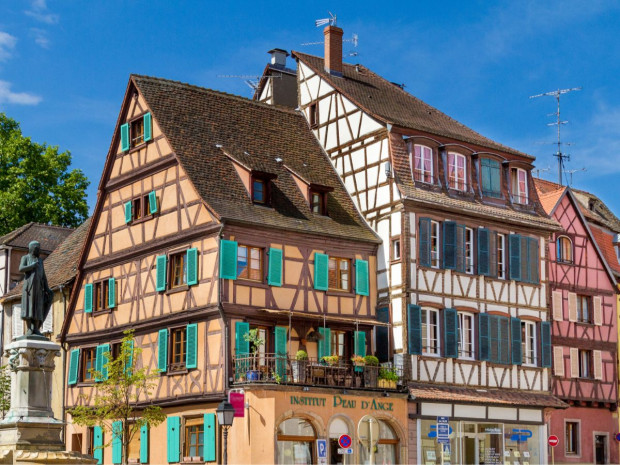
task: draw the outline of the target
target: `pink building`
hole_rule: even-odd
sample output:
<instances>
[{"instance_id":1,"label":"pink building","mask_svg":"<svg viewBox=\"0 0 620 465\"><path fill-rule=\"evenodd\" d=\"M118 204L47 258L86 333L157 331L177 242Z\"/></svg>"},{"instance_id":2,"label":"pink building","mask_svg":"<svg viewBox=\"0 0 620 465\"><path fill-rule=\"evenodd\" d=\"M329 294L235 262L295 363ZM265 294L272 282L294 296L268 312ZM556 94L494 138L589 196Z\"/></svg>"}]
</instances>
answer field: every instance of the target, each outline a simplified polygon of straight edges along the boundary
<instances>
[{"instance_id":1,"label":"pink building","mask_svg":"<svg viewBox=\"0 0 620 465\"><path fill-rule=\"evenodd\" d=\"M561 440L555 450L555 463L619 463L618 448L614 437L618 429L616 356L617 352L616 280L603 252L584 214L588 213L571 189L548 181L536 180L536 185L542 205L550 216L560 223L563 230L555 233L549 244L548 256L550 301L552 309L552 334L553 356L552 393L570 405L567 410L554 410L551 416L549 431Z\"/></svg>"}]
</instances>

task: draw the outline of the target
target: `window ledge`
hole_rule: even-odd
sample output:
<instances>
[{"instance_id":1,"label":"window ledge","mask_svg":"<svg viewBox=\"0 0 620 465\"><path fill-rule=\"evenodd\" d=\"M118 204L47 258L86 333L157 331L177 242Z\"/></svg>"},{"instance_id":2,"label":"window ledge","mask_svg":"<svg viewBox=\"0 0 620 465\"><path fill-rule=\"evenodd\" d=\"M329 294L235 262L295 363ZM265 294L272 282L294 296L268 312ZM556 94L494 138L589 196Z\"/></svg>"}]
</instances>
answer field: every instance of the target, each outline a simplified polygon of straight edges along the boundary
<instances>
[{"instance_id":1,"label":"window ledge","mask_svg":"<svg viewBox=\"0 0 620 465\"><path fill-rule=\"evenodd\" d=\"M177 369L173 370L169 369L168 371L164 372L162 372L162 375L171 375L169 376L176 375L181 375L186 374L190 371L186 368L182 368L184 369Z\"/></svg>"},{"instance_id":2,"label":"window ledge","mask_svg":"<svg viewBox=\"0 0 620 465\"><path fill-rule=\"evenodd\" d=\"M355 292L331 289L326 290L325 292L327 296L349 297L353 297L357 294L353 293Z\"/></svg>"},{"instance_id":3,"label":"window ledge","mask_svg":"<svg viewBox=\"0 0 620 465\"><path fill-rule=\"evenodd\" d=\"M173 294L180 292L186 291L190 288L189 287L188 285L184 285L176 287L169 289L168 289L164 292L166 295Z\"/></svg>"},{"instance_id":4,"label":"window ledge","mask_svg":"<svg viewBox=\"0 0 620 465\"><path fill-rule=\"evenodd\" d=\"M237 279L233 281L238 285L267 289L267 288L272 287L267 284L263 282L255 281L247 279L241 278L237 278Z\"/></svg>"},{"instance_id":5,"label":"window ledge","mask_svg":"<svg viewBox=\"0 0 620 465\"><path fill-rule=\"evenodd\" d=\"M107 314L111 313L114 309L115 307L114 308L110 308L97 310L93 310L91 313L91 314L93 317L98 315Z\"/></svg>"},{"instance_id":6,"label":"window ledge","mask_svg":"<svg viewBox=\"0 0 620 465\"><path fill-rule=\"evenodd\" d=\"M126 154L131 154L138 151L143 148L150 142L152 141L152 139L149 141L140 143L139 145L130 147L130 149L129 150L124 152Z\"/></svg>"},{"instance_id":7,"label":"window ledge","mask_svg":"<svg viewBox=\"0 0 620 465\"><path fill-rule=\"evenodd\" d=\"M130 221L130 225L137 225L148 221L154 218L154 214L150 214L148 215L135 220Z\"/></svg>"},{"instance_id":8,"label":"window ledge","mask_svg":"<svg viewBox=\"0 0 620 465\"><path fill-rule=\"evenodd\" d=\"M593 327L598 326L591 322L588 322L576 321L575 324L586 327Z\"/></svg>"}]
</instances>

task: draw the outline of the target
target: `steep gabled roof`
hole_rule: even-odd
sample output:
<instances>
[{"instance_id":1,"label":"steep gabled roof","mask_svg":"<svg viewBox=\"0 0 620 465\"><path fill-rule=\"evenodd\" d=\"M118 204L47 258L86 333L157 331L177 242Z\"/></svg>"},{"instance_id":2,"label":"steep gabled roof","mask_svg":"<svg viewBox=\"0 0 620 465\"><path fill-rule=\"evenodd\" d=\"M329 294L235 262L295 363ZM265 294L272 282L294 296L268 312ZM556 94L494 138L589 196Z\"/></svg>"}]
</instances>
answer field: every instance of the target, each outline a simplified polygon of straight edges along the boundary
<instances>
[{"instance_id":1,"label":"steep gabled roof","mask_svg":"<svg viewBox=\"0 0 620 465\"><path fill-rule=\"evenodd\" d=\"M49 254L67 237L72 233L74 229L31 222L1 237L0 238L0 246L13 247L27 249L30 242L35 240L39 242L41 247L41 251Z\"/></svg>"},{"instance_id":2,"label":"steep gabled roof","mask_svg":"<svg viewBox=\"0 0 620 465\"><path fill-rule=\"evenodd\" d=\"M297 58L339 91L370 115L385 123L395 125L457 140L499 151L533 159L532 156L503 145L485 137L405 91L401 87L390 82L361 65L354 65L343 63L343 77L335 77L324 70L324 58L318 57L299 52L293 51L292 56Z\"/></svg>"},{"instance_id":3,"label":"steep gabled roof","mask_svg":"<svg viewBox=\"0 0 620 465\"><path fill-rule=\"evenodd\" d=\"M325 235L376 243L379 239L358 212L326 155L310 130L303 115L288 108L264 104L240 97L173 81L150 77L134 75L130 78L141 93L187 174L204 201L220 219L231 222ZM254 205L228 154L252 169L257 169L277 176L272 182L272 207ZM285 165L296 171L309 171L334 190L328 194L328 217L314 214Z\"/></svg>"},{"instance_id":4,"label":"steep gabled roof","mask_svg":"<svg viewBox=\"0 0 620 465\"><path fill-rule=\"evenodd\" d=\"M551 216L560 199L565 191L567 187L534 177L534 185L537 192L540 203L547 214Z\"/></svg>"}]
</instances>

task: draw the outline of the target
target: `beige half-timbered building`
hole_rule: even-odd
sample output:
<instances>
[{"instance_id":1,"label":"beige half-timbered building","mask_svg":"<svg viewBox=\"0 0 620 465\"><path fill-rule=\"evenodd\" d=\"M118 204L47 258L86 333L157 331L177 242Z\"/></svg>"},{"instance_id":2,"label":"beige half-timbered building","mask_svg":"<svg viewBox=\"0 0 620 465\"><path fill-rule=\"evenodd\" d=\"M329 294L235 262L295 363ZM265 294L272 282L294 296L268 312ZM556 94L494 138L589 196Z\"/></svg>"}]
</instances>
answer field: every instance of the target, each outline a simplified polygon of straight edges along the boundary
<instances>
[{"instance_id":1,"label":"beige half-timbered building","mask_svg":"<svg viewBox=\"0 0 620 465\"><path fill-rule=\"evenodd\" d=\"M377 249L380 241L357 210L335 170L299 112L177 82L135 75L130 78L99 186L97 204L79 264L79 274L61 336L69 354L66 396L67 409L81 402L90 403L98 388L89 369L102 366L106 353L116 353L124 329L135 330L134 345L143 351L136 365L160 372L155 390L140 405L154 403L163 407L168 420L152 430L143 430L130 447L128 460L141 463L213 462L221 460L220 433L214 416L217 405L231 392L242 399L229 438L228 456L231 463L317 463L317 439L326 439L331 454L338 455L334 439L347 432L354 435L360 421L368 415L382 427L376 460L406 461L406 394L400 394L395 383L381 382L391 367L354 366L349 359L386 350L387 320L377 313ZM119 443L103 450L97 447L110 441L109 432L75 426L68 414L67 445L95 455L101 463L116 463L121 459ZM368 451L355 443L350 461L361 462ZM298 349L307 352L308 360L297 360ZM250 334L264 342L249 342Z\"/></svg>"}]
</instances>

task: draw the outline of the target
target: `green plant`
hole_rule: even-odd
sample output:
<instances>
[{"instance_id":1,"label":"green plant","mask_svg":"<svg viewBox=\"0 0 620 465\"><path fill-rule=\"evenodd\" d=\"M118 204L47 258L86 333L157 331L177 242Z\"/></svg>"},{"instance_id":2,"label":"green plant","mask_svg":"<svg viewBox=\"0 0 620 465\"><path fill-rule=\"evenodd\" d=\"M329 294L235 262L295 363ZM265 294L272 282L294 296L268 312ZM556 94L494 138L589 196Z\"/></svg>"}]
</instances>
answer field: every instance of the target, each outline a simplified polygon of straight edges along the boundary
<instances>
[{"instance_id":1,"label":"green plant","mask_svg":"<svg viewBox=\"0 0 620 465\"><path fill-rule=\"evenodd\" d=\"M274 379L277 384L281 384L282 379L283 377L277 373L275 372L273 372Z\"/></svg>"},{"instance_id":2,"label":"green plant","mask_svg":"<svg viewBox=\"0 0 620 465\"><path fill-rule=\"evenodd\" d=\"M379 379L382 379L388 381L392 381L397 382L399 381L399 377L395 369L393 368L381 368L379 371L379 376L378 374Z\"/></svg>"},{"instance_id":3,"label":"green plant","mask_svg":"<svg viewBox=\"0 0 620 465\"><path fill-rule=\"evenodd\" d=\"M4 417L10 408L11 392L10 394L11 387L11 383L10 374L9 370L7 366L2 366L0 369L0 412L1 418L5 418Z\"/></svg>"},{"instance_id":4,"label":"green plant","mask_svg":"<svg viewBox=\"0 0 620 465\"><path fill-rule=\"evenodd\" d=\"M243 337L245 341L249 342L253 363L253 369L256 369L257 365L257 357L260 347L264 345L265 341L260 335L259 329L255 328L256 329L250 329Z\"/></svg>"},{"instance_id":5,"label":"green plant","mask_svg":"<svg viewBox=\"0 0 620 465\"><path fill-rule=\"evenodd\" d=\"M361 365L365 365L365 358L361 356L355 355L357 356L352 357L351 360L352 363L359 366Z\"/></svg>"},{"instance_id":6,"label":"green plant","mask_svg":"<svg viewBox=\"0 0 620 465\"><path fill-rule=\"evenodd\" d=\"M379 361L378 358L372 355L367 355L364 357L365 363L365 365L370 366L377 366L379 365Z\"/></svg>"},{"instance_id":7,"label":"green plant","mask_svg":"<svg viewBox=\"0 0 620 465\"><path fill-rule=\"evenodd\" d=\"M339 362L339 358L338 355L333 355L329 356L323 356L321 360L331 366L335 365Z\"/></svg>"},{"instance_id":8,"label":"green plant","mask_svg":"<svg viewBox=\"0 0 620 465\"><path fill-rule=\"evenodd\" d=\"M307 361L308 359L308 355L306 351L302 350L298 350L295 357L297 361Z\"/></svg>"}]
</instances>

